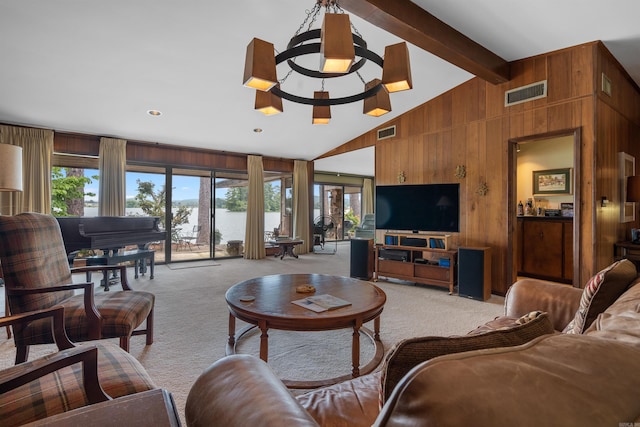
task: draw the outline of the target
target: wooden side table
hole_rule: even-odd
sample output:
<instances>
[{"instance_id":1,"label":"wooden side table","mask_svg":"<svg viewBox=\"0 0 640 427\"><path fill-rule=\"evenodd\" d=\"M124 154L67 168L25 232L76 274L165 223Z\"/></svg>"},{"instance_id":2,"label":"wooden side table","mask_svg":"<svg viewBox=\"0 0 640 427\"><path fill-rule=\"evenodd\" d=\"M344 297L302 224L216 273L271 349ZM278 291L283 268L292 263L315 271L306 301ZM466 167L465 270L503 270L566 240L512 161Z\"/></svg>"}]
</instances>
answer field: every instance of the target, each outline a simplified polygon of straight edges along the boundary
<instances>
[{"instance_id":1,"label":"wooden side table","mask_svg":"<svg viewBox=\"0 0 640 427\"><path fill-rule=\"evenodd\" d=\"M294 251L295 246L302 244L304 240L286 239L287 240L277 240L273 243L279 247L279 252L273 256L278 257L281 259L283 259L285 255L288 255L295 258L298 258L298 255Z\"/></svg>"},{"instance_id":2,"label":"wooden side table","mask_svg":"<svg viewBox=\"0 0 640 427\"><path fill-rule=\"evenodd\" d=\"M99 427L110 427L114 426L123 427L146 425L157 427L180 427L181 423L172 395L164 389L154 389L144 392L136 393L111 400L87 406L36 421L25 425L31 427L39 426L56 427L67 427L73 425Z\"/></svg>"}]
</instances>

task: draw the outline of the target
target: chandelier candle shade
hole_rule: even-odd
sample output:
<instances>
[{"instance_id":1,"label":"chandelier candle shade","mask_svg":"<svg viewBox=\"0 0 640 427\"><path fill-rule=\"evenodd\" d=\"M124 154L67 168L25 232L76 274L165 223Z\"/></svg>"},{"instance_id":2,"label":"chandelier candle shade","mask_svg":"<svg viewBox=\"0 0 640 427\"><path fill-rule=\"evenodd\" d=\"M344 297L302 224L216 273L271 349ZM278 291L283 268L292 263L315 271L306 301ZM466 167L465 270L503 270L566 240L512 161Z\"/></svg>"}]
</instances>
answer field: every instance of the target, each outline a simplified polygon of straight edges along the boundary
<instances>
[{"instance_id":1,"label":"chandelier candle shade","mask_svg":"<svg viewBox=\"0 0 640 427\"><path fill-rule=\"evenodd\" d=\"M22 147L9 144L0 143L0 162L2 166L0 169L0 191L6 192L11 191L23 191L22 174Z\"/></svg>"},{"instance_id":2,"label":"chandelier candle shade","mask_svg":"<svg viewBox=\"0 0 640 427\"><path fill-rule=\"evenodd\" d=\"M364 100L364 104L363 113L371 116L378 117L391 111L391 106L389 93L384 85L376 94ZM374 79L365 85L365 91L366 91L381 84L381 79Z\"/></svg>"},{"instance_id":3,"label":"chandelier candle shade","mask_svg":"<svg viewBox=\"0 0 640 427\"><path fill-rule=\"evenodd\" d=\"M383 72L382 83L390 93L399 91L412 89L412 82L410 69L409 54L406 43L400 43L385 47L385 60L383 68Z\"/></svg>"},{"instance_id":4,"label":"chandelier candle shade","mask_svg":"<svg viewBox=\"0 0 640 427\"><path fill-rule=\"evenodd\" d=\"M323 22L321 34L321 71L325 73L344 73L348 72L355 58L355 50L352 39L349 16L345 14L330 13L326 13Z\"/></svg>"},{"instance_id":5,"label":"chandelier candle shade","mask_svg":"<svg viewBox=\"0 0 640 427\"><path fill-rule=\"evenodd\" d=\"M243 84L248 87L263 91L267 91L277 84L276 67L274 53L274 48L273 44L256 38L254 38L247 47Z\"/></svg>"},{"instance_id":6,"label":"chandelier candle shade","mask_svg":"<svg viewBox=\"0 0 640 427\"><path fill-rule=\"evenodd\" d=\"M385 47L385 59L367 48L367 43L351 23L349 17L339 5L337 0L316 0L315 5L288 43L285 50L276 54L273 44L257 38L253 39L247 47L243 81L244 86L256 89L255 109L267 115L276 114L283 111L282 99L301 104L313 106L312 124L327 124L331 116L331 106L364 101L363 113L376 118L391 111L389 93L412 88L408 46L404 42ZM305 77L320 79L319 91L314 91L314 97L307 97L288 92L282 88L286 80L294 72ZM364 87L364 91L346 96L331 98L325 87L325 79L330 86L332 80L348 76L352 74L357 75L361 82L360 88ZM311 69L296 62L297 58L312 54L319 55L319 69ZM361 74L368 70L362 68L369 62L378 66L382 71L382 78L370 78L365 80ZM284 63L290 68L282 79L278 80L276 66ZM312 24L322 21L322 27L313 29ZM325 13L322 20L318 18L324 8Z\"/></svg>"},{"instance_id":7,"label":"chandelier candle shade","mask_svg":"<svg viewBox=\"0 0 640 427\"><path fill-rule=\"evenodd\" d=\"M328 124L331 118L330 106L318 105L314 105L313 107L312 124ZM317 91L314 94L314 99L329 99L329 92Z\"/></svg>"},{"instance_id":8,"label":"chandelier candle shade","mask_svg":"<svg viewBox=\"0 0 640 427\"><path fill-rule=\"evenodd\" d=\"M283 112L282 98L278 97L271 91L266 91L256 90L255 105L255 109L261 112L266 115L270 115L277 114ZM273 87L279 88L279 84L277 84Z\"/></svg>"}]
</instances>

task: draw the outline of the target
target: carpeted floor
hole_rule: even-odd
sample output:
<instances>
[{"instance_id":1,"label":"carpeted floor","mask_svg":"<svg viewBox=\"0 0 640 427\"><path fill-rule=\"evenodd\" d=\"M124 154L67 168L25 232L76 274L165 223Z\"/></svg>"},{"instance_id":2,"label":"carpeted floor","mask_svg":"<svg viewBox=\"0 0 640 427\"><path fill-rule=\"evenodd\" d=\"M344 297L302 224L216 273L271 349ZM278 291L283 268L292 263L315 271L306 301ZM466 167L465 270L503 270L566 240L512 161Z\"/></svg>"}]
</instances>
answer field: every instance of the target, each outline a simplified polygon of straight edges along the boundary
<instances>
[{"instance_id":1,"label":"carpeted floor","mask_svg":"<svg viewBox=\"0 0 640 427\"><path fill-rule=\"evenodd\" d=\"M228 332L228 312L224 298L225 291L236 282L263 275L286 273L316 273L349 276L349 242L337 244L337 251L335 255L305 254L297 259L286 257L282 260L272 257L262 260L229 259L220 261L213 269L210 264L202 267L171 269L163 265L156 266L155 279L151 280L144 276L136 280L129 274L130 281L136 289L151 291L156 294L155 329L155 343L145 347L143 337L133 337L131 343L131 353L140 360L158 386L171 391L182 417L189 389L199 374L214 361L224 356ZM396 341L414 336L435 335L443 336L464 334L484 322L502 314L503 298L495 296L484 302L449 295L446 289L394 281L381 281L377 283L388 295L382 318L381 338L387 351ZM350 331L312 332L287 332L270 330L269 347L269 363L277 374L288 379L317 379L350 373ZM12 364L15 352L11 341L0 331L0 368ZM252 334L237 347L240 352L258 355L258 334ZM372 357L372 347L363 336L361 360L363 365ZM30 359L51 351L47 345L32 349ZM237 322L237 330L244 326L242 322Z\"/></svg>"}]
</instances>

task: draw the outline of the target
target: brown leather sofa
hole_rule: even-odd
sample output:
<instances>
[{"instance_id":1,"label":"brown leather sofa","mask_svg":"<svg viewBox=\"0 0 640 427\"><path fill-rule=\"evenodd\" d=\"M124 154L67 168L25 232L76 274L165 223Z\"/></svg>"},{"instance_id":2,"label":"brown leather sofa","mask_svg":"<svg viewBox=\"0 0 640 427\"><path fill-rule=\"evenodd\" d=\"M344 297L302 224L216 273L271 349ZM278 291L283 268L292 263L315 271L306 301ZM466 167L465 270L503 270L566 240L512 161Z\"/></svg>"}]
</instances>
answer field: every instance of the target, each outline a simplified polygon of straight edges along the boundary
<instances>
[{"instance_id":1,"label":"brown leather sofa","mask_svg":"<svg viewBox=\"0 0 640 427\"><path fill-rule=\"evenodd\" d=\"M385 397L384 385L395 357L397 361L414 345L423 345L426 341L419 339L408 340L392 350L380 371L294 397L264 362L254 357L243 355L230 356L217 361L202 374L191 389L186 406L186 421L189 426L371 426L578 426L632 425L640 420L640 285L632 277L619 291L608 295L613 303L598 309L597 317L583 333L562 333L584 306L595 307L581 289L530 279L521 280L511 287L505 299L505 317L494 320L473 333L477 335L510 333L514 319L536 310L548 313L542 316L551 330L521 345L497 346L435 357L406 367L406 371ZM443 344L473 340L465 337L429 338ZM385 406L379 407L381 396Z\"/></svg>"}]
</instances>

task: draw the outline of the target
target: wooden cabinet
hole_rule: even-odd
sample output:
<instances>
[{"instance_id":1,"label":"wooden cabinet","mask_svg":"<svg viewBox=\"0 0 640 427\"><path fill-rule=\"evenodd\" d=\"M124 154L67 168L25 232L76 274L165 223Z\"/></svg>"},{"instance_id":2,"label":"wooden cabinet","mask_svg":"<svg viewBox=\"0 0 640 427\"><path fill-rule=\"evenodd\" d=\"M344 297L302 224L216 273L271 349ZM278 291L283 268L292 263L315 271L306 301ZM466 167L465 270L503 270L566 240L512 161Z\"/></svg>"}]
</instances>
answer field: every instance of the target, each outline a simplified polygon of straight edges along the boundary
<instances>
[{"instance_id":1,"label":"wooden cabinet","mask_svg":"<svg viewBox=\"0 0 640 427\"><path fill-rule=\"evenodd\" d=\"M457 252L452 250L433 248L428 247L430 238L443 240L434 244L448 247L448 237L442 236L407 235L388 235L398 237L393 244L377 245L375 249L375 262L374 281L381 277L394 278L419 283L445 287L449 289L449 294L453 293L456 282L456 276ZM421 244L418 240L423 238L427 239L427 246L406 246L398 243L402 242L410 242L417 245ZM407 237L414 240L401 239L402 237Z\"/></svg>"},{"instance_id":2,"label":"wooden cabinet","mask_svg":"<svg viewBox=\"0 0 640 427\"><path fill-rule=\"evenodd\" d=\"M572 283L573 277L573 218L537 217L518 217L518 236L517 241L519 245L518 249L518 275L538 278L566 283Z\"/></svg>"}]
</instances>

